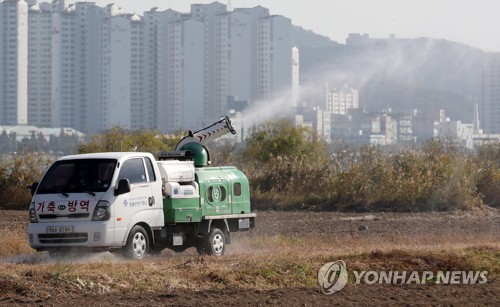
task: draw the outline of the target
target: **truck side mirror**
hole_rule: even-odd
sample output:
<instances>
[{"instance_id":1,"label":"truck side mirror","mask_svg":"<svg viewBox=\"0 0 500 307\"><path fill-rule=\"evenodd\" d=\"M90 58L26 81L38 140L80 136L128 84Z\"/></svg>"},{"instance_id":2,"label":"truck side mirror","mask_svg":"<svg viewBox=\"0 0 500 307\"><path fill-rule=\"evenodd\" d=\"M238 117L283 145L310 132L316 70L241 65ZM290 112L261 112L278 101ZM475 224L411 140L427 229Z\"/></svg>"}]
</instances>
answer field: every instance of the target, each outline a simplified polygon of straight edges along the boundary
<instances>
[{"instance_id":1,"label":"truck side mirror","mask_svg":"<svg viewBox=\"0 0 500 307\"><path fill-rule=\"evenodd\" d=\"M29 186L28 187L29 192L30 191L32 197L34 195L39 184L39 182L34 182Z\"/></svg>"},{"instance_id":2,"label":"truck side mirror","mask_svg":"<svg viewBox=\"0 0 500 307\"><path fill-rule=\"evenodd\" d=\"M115 196L121 195L127 193L129 193L131 190L129 180L124 178L119 180L117 188L115 190Z\"/></svg>"}]
</instances>

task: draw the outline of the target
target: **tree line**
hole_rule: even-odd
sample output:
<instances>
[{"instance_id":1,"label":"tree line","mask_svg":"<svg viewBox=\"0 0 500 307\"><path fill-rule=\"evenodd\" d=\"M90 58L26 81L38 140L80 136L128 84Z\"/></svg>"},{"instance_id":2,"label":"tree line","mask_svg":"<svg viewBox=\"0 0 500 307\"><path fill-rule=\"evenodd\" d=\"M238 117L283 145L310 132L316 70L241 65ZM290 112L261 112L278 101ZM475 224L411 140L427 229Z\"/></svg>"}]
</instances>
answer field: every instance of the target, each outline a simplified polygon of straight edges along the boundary
<instances>
[{"instance_id":1,"label":"tree line","mask_svg":"<svg viewBox=\"0 0 500 307\"><path fill-rule=\"evenodd\" d=\"M14 132L7 133L4 129L0 135L0 153L4 154L8 154L41 152L49 154L60 155L73 154L78 151L78 147L81 141L77 135L71 134L67 134L61 129L60 135L50 135L47 140L43 133L36 133L32 130L30 137L25 137L18 141L17 138L17 134Z\"/></svg>"},{"instance_id":2,"label":"tree line","mask_svg":"<svg viewBox=\"0 0 500 307\"><path fill-rule=\"evenodd\" d=\"M246 174L250 182L253 207L259 209L302 210L383 211L419 211L468 209L485 205L500 206L500 142L479 146L473 153L451 141L430 140L420 147L391 147L369 146L355 147L340 140L328 145L309 128L295 126L291 121L283 119L271 121L252 127L243 143L235 143L223 138L207 146L214 166L234 165ZM33 154L0 157L0 209L11 208L24 209L30 201L30 196L25 187L35 181L39 181L44 171L56 157L39 151ZM163 150L172 150L184 134L180 132L173 136L162 135L154 131L141 130L132 132L119 128L113 128L101 134L92 135L85 141L77 143L75 152L84 153L115 151L143 151L155 154ZM31 141L30 149L43 148L33 145L39 139L36 135L25 142Z\"/></svg>"}]
</instances>

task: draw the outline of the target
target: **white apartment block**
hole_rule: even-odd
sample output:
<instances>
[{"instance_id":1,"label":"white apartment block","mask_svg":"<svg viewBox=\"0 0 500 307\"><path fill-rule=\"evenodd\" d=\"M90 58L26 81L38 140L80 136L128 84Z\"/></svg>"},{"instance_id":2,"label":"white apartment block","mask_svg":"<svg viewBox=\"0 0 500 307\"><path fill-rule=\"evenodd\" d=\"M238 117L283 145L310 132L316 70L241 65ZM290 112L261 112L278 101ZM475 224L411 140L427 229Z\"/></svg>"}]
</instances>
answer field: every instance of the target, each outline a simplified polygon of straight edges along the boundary
<instances>
[{"instance_id":1,"label":"white apartment block","mask_svg":"<svg viewBox=\"0 0 500 307\"><path fill-rule=\"evenodd\" d=\"M283 97L287 97L292 101L292 65L291 20L285 17L273 15L259 20L257 44L257 52L258 56L257 67L257 98L261 100L271 100L278 96Z\"/></svg>"},{"instance_id":2,"label":"white apartment block","mask_svg":"<svg viewBox=\"0 0 500 307\"><path fill-rule=\"evenodd\" d=\"M28 20L29 20L29 40L28 44L29 48L29 63L28 69L29 73L28 92L28 120L29 124L41 127L52 127L54 120L60 120L60 108L53 108L52 104L52 62L55 55L52 46L53 29L52 18L53 13L49 10L42 10L39 5L30 8Z\"/></svg>"},{"instance_id":3,"label":"white apartment block","mask_svg":"<svg viewBox=\"0 0 500 307\"><path fill-rule=\"evenodd\" d=\"M204 35L204 23L196 19L188 19L183 22L182 34L183 38L181 66L182 70L182 78L180 82L182 98L180 102L181 112L180 118L182 121L175 129L196 130L200 128L204 117L204 108L203 104L205 80L204 71L205 64L204 57L204 49L205 43L203 39Z\"/></svg>"},{"instance_id":4,"label":"white apartment block","mask_svg":"<svg viewBox=\"0 0 500 307\"><path fill-rule=\"evenodd\" d=\"M259 20L258 29L257 56L258 54L257 67L257 99L261 100L270 99L271 87L271 82L270 78L271 72L270 45L271 22L270 18L264 18Z\"/></svg>"},{"instance_id":5,"label":"white apartment block","mask_svg":"<svg viewBox=\"0 0 500 307\"><path fill-rule=\"evenodd\" d=\"M182 78L182 22L175 22L167 25L165 31L167 34L167 50L165 51L167 60L165 61L167 72L167 82L163 85L167 86L167 90L166 101L160 101L159 103L166 106L165 117L161 120L166 122L159 125L167 125L167 131L172 131L181 124L181 120L182 86L181 82Z\"/></svg>"},{"instance_id":6,"label":"white apartment block","mask_svg":"<svg viewBox=\"0 0 500 307\"><path fill-rule=\"evenodd\" d=\"M291 19L277 15L273 15L269 17L271 26L270 32L264 34L269 40L270 48L269 52L270 68L270 73L267 77L270 82L270 93L271 97L286 97L290 102L292 99L292 48Z\"/></svg>"},{"instance_id":7,"label":"white apartment block","mask_svg":"<svg viewBox=\"0 0 500 307\"><path fill-rule=\"evenodd\" d=\"M329 89L328 84L326 87L326 103L325 107L327 111L333 114L342 115L347 115L349 109L355 109L359 108L359 91L354 89L345 87L342 89L338 90L335 88L332 90Z\"/></svg>"},{"instance_id":8,"label":"white apartment block","mask_svg":"<svg viewBox=\"0 0 500 307\"><path fill-rule=\"evenodd\" d=\"M0 5L0 86L0 124L9 125L28 124L28 94L27 96L28 76L28 4L23 0L4 0Z\"/></svg>"},{"instance_id":9,"label":"white apartment block","mask_svg":"<svg viewBox=\"0 0 500 307\"><path fill-rule=\"evenodd\" d=\"M155 80L152 80L154 85L152 89L156 93L155 102L157 109L156 119L157 123L156 128L163 132L170 131L174 131L176 126L181 121L178 117L180 108L181 66L181 38L182 18L180 13L172 10L168 10L163 12L150 12L151 16L155 15L156 20L155 30L157 34L156 40L157 44L156 53L151 61L156 61L156 71ZM146 22L150 27L150 21ZM151 79L151 75L149 71L149 79Z\"/></svg>"},{"instance_id":10,"label":"white apartment block","mask_svg":"<svg viewBox=\"0 0 500 307\"><path fill-rule=\"evenodd\" d=\"M258 89L259 83L258 74L260 67L258 62L259 54L258 44L259 38L259 20L270 17L269 9L259 6L252 8L239 8L230 13L229 50L228 54L229 62L229 78L230 87L229 94L243 101L247 101L250 106L259 99L259 93Z\"/></svg>"},{"instance_id":11,"label":"white apartment block","mask_svg":"<svg viewBox=\"0 0 500 307\"><path fill-rule=\"evenodd\" d=\"M203 20L189 16L184 16L180 13L172 10L162 12L150 11L145 14L146 26L157 39L149 42L150 47L157 43L157 48L147 57L150 67L147 74L153 92L157 89L154 104L156 108L156 124L155 128L163 132L172 132L181 129L189 130L198 128L204 116L205 60L205 24ZM151 74L151 68L156 71ZM157 63L155 66L150 63Z\"/></svg>"},{"instance_id":12,"label":"white apartment block","mask_svg":"<svg viewBox=\"0 0 500 307\"><path fill-rule=\"evenodd\" d=\"M150 102L146 94L147 90L146 84L148 80L145 72L148 68L145 64L148 58L146 50L148 38L144 21L138 14L123 14L122 10L116 5L107 5L106 10L107 17L101 20L101 39L100 46L102 50L100 61L100 71L101 85L99 106L100 112L100 129L109 129L117 126L127 129L153 128L153 122Z\"/></svg>"},{"instance_id":13,"label":"white apartment block","mask_svg":"<svg viewBox=\"0 0 500 307\"><path fill-rule=\"evenodd\" d=\"M146 39L145 36L145 28L144 23L138 15L135 14L130 17L130 37L131 41L130 52L130 112L131 119L130 122L130 128L134 130L151 127L148 123L148 115L149 115L147 106L144 102L145 92L144 82L145 76L145 66L144 64L145 52L144 48Z\"/></svg>"},{"instance_id":14,"label":"white apartment block","mask_svg":"<svg viewBox=\"0 0 500 307\"><path fill-rule=\"evenodd\" d=\"M228 44L229 36L229 26L228 21L229 17L227 13L223 15L215 16L215 65L216 69L215 74L215 94L214 115L223 115L227 107L227 97L229 94L229 82L228 78L229 62L228 58L229 50Z\"/></svg>"},{"instance_id":15,"label":"white apartment block","mask_svg":"<svg viewBox=\"0 0 500 307\"><path fill-rule=\"evenodd\" d=\"M74 98L76 94L75 87L75 32L75 13L64 8L64 1L55 1L51 3L42 3L31 6L29 10L29 64L28 68L29 76L28 94L29 98L29 124L44 127L61 127L63 119L67 125L75 126L76 106L78 106Z\"/></svg>"},{"instance_id":16,"label":"white apartment block","mask_svg":"<svg viewBox=\"0 0 500 307\"><path fill-rule=\"evenodd\" d=\"M119 16L110 16L102 21L101 36L101 44L102 48L101 61L101 103L100 107L101 121L101 129L108 129L118 126L127 129L131 129L132 89L132 37L131 33L132 29L132 23L137 22L128 16L117 15ZM137 90L137 84L134 84L133 89Z\"/></svg>"},{"instance_id":17,"label":"white apartment block","mask_svg":"<svg viewBox=\"0 0 500 307\"><path fill-rule=\"evenodd\" d=\"M79 130L83 130L82 121L85 115L82 114L83 104L79 90L83 90L80 77L82 67L78 67L78 57L76 40L77 30L76 22L77 17L74 11L62 11L53 13L52 26L52 38L51 51L52 55L51 59L52 65L51 88L52 93L51 108L53 113L50 127L73 127Z\"/></svg>"},{"instance_id":18,"label":"white apartment block","mask_svg":"<svg viewBox=\"0 0 500 307\"><path fill-rule=\"evenodd\" d=\"M159 23L164 19L163 16L168 14L169 10L160 14L156 9L151 9L150 11L144 12L143 22L144 20L144 56L143 60L144 70L144 77L143 82L144 92L142 108L143 106L143 119L137 118L138 121L143 120L139 123L132 123L133 128L139 124L143 127L149 129L156 129L158 126L158 119L160 118L158 100L160 92L163 88L159 87L159 75L160 71L158 63L160 62L159 55L160 54L159 41L160 30Z\"/></svg>"},{"instance_id":19,"label":"white apartment block","mask_svg":"<svg viewBox=\"0 0 500 307\"><path fill-rule=\"evenodd\" d=\"M204 118L203 123L211 123L215 119L219 119L223 115L218 112L227 103L223 101L217 101L216 92L217 94L217 82L221 83L221 79L217 80L217 67L216 63L217 53L220 49L217 46L216 16L227 14L227 6L218 2L214 2L210 4L191 4L191 17L201 21L204 23L204 80Z\"/></svg>"},{"instance_id":20,"label":"white apartment block","mask_svg":"<svg viewBox=\"0 0 500 307\"><path fill-rule=\"evenodd\" d=\"M29 15L29 72L30 80L28 89L29 99L29 123L35 125L43 127L71 127L88 132L95 132L100 131L99 95L100 81L100 23L104 16L104 9L96 6L92 3L80 2L66 7L65 0L56 0L49 3L36 3L30 6Z\"/></svg>"},{"instance_id":21,"label":"white apartment block","mask_svg":"<svg viewBox=\"0 0 500 307\"><path fill-rule=\"evenodd\" d=\"M63 125L67 127L76 127L78 130L93 133L100 131L104 128L99 125L101 121L99 111L101 99L100 97L101 75L101 64L100 62L102 53L100 40L101 36L101 22L106 16L106 9L97 6L92 2L76 2L74 10L74 14L76 14L75 29L75 41L76 45L75 50L75 87L76 95L74 98L77 112L75 122L71 123L65 124L63 114Z\"/></svg>"},{"instance_id":22,"label":"white apartment block","mask_svg":"<svg viewBox=\"0 0 500 307\"><path fill-rule=\"evenodd\" d=\"M255 27L256 23L249 10L238 9L226 15L227 28L229 28L227 42L228 49L226 58L228 63L226 67L227 71L227 96L231 95L240 100L250 102L252 101L252 85L257 82L251 78L256 75L251 72L256 66L256 58L252 52L252 33L255 33Z\"/></svg>"},{"instance_id":23,"label":"white apartment block","mask_svg":"<svg viewBox=\"0 0 500 307\"><path fill-rule=\"evenodd\" d=\"M500 134L500 53L489 54L483 67L482 84L482 98L480 122L484 133L487 134Z\"/></svg>"}]
</instances>

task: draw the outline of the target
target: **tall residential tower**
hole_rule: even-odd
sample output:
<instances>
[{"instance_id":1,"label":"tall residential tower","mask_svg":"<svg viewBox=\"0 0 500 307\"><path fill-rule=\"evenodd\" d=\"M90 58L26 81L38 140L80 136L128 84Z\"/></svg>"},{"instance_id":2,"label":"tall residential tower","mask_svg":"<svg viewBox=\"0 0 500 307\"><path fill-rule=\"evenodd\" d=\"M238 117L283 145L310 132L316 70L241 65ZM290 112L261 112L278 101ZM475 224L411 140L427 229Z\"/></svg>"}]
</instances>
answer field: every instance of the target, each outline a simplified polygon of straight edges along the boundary
<instances>
[{"instance_id":1,"label":"tall residential tower","mask_svg":"<svg viewBox=\"0 0 500 307\"><path fill-rule=\"evenodd\" d=\"M20 125L28 123L28 94L27 92L28 80L28 4L23 0L4 0L0 5L0 111L0 123L6 125Z\"/></svg>"},{"instance_id":2,"label":"tall residential tower","mask_svg":"<svg viewBox=\"0 0 500 307\"><path fill-rule=\"evenodd\" d=\"M482 98L480 122L484 133L489 134L500 134L500 53L492 53L494 54L489 54L484 64L482 79Z\"/></svg>"}]
</instances>

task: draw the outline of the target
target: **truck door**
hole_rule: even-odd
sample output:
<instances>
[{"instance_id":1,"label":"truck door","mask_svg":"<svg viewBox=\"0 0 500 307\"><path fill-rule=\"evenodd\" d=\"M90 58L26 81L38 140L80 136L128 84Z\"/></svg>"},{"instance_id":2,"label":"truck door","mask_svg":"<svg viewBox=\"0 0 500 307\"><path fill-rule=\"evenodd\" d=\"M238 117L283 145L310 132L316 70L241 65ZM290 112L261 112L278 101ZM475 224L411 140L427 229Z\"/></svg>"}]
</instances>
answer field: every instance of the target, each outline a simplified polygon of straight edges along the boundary
<instances>
[{"instance_id":1,"label":"truck door","mask_svg":"<svg viewBox=\"0 0 500 307\"><path fill-rule=\"evenodd\" d=\"M240 182L231 182L232 186L231 187L231 195L230 193L231 201L231 213L234 214L238 214L243 213L242 208L243 197L242 196L242 187Z\"/></svg>"},{"instance_id":2,"label":"truck door","mask_svg":"<svg viewBox=\"0 0 500 307\"><path fill-rule=\"evenodd\" d=\"M152 185L148 181L144 160L142 157L128 159L122 163L116 183L123 179L128 179L132 190L128 193L118 196L115 202L115 215L116 219L115 238L118 240L126 240L125 236L128 228L132 226L140 213L140 221L145 222L151 225L154 220L154 205L153 194Z\"/></svg>"},{"instance_id":3,"label":"truck door","mask_svg":"<svg viewBox=\"0 0 500 307\"><path fill-rule=\"evenodd\" d=\"M213 180L207 185L206 196L206 213L209 215L216 215L229 214L231 213L231 209L229 205L229 198L228 181L225 179L216 179L218 180Z\"/></svg>"},{"instance_id":4,"label":"truck door","mask_svg":"<svg viewBox=\"0 0 500 307\"><path fill-rule=\"evenodd\" d=\"M162 195L162 182L160 174L156 172L154 167L153 161L149 157L145 157L144 160L147 172L148 181L150 184L152 192L150 197L148 199L148 205L153 208L154 212L154 221L149 225L152 227L164 227L164 217Z\"/></svg>"}]
</instances>

